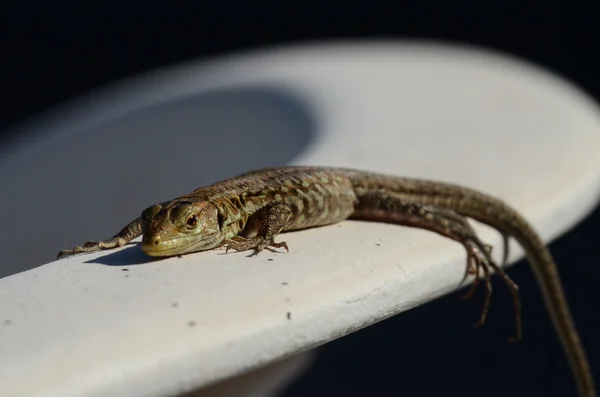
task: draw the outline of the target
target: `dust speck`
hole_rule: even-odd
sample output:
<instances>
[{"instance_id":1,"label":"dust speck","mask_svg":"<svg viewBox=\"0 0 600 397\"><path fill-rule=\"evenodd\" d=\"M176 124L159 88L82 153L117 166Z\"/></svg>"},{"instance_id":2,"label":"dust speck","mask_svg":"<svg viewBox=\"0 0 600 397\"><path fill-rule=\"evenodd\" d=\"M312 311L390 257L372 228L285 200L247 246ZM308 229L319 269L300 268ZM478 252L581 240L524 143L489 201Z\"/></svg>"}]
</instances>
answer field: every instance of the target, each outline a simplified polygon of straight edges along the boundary
<instances>
[{"instance_id":1,"label":"dust speck","mask_svg":"<svg viewBox=\"0 0 600 397\"><path fill-rule=\"evenodd\" d=\"M381 244L379 243L374 244L377 246L381 246Z\"/></svg>"},{"instance_id":2,"label":"dust speck","mask_svg":"<svg viewBox=\"0 0 600 397\"><path fill-rule=\"evenodd\" d=\"M173 309L174 308L178 307L178 302L173 302L172 305Z\"/></svg>"},{"instance_id":3,"label":"dust speck","mask_svg":"<svg viewBox=\"0 0 600 397\"><path fill-rule=\"evenodd\" d=\"M127 268L123 268L120 270L125 272L130 270Z\"/></svg>"},{"instance_id":4,"label":"dust speck","mask_svg":"<svg viewBox=\"0 0 600 397\"><path fill-rule=\"evenodd\" d=\"M281 285L288 285L288 282L281 282Z\"/></svg>"},{"instance_id":5,"label":"dust speck","mask_svg":"<svg viewBox=\"0 0 600 397\"><path fill-rule=\"evenodd\" d=\"M291 312L287 312L286 316L288 320L291 320Z\"/></svg>"},{"instance_id":6,"label":"dust speck","mask_svg":"<svg viewBox=\"0 0 600 397\"><path fill-rule=\"evenodd\" d=\"M273 261L274 259L273 258L269 258L268 261Z\"/></svg>"},{"instance_id":7,"label":"dust speck","mask_svg":"<svg viewBox=\"0 0 600 397\"><path fill-rule=\"evenodd\" d=\"M196 326L196 322L194 321L188 321L188 326L190 327L194 327Z\"/></svg>"},{"instance_id":8,"label":"dust speck","mask_svg":"<svg viewBox=\"0 0 600 397\"><path fill-rule=\"evenodd\" d=\"M9 319L5 319L3 322L3 324L8 326L9 325L13 322Z\"/></svg>"}]
</instances>

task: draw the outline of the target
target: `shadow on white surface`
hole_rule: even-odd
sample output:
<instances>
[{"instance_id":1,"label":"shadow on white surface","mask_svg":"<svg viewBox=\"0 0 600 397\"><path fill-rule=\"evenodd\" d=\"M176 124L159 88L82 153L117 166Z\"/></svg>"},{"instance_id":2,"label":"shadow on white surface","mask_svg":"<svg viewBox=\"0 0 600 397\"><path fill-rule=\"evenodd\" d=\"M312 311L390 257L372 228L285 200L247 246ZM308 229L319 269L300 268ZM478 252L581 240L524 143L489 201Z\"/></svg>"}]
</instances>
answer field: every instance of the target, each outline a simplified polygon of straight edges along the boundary
<instances>
[{"instance_id":1,"label":"shadow on white surface","mask_svg":"<svg viewBox=\"0 0 600 397\"><path fill-rule=\"evenodd\" d=\"M137 239L136 242L128 244L123 250L115 251L106 251L101 255L85 261L85 254L82 254L83 263L90 264L99 264L109 266L115 266L119 267L124 266L140 265L156 261L164 260L162 258L154 257L150 257L144 254L138 244Z\"/></svg>"},{"instance_id":2,"label":"shadow on white surface","mask_svg":"<svg viewBox=\"0 0 600 397\"><path fill-rule=\"evenodd\" d=\"M1 278L55 260L58 251L91 240L105 238L139 215L147 206L184 194L198 187L251 169L288 163L307 147L315 135L317 126L307 104L280 88L257 85L253 87L226 88L160 101L123 114L117 102L104 121L78 127L72 120L87 112L93 114L95 104L80 100L76 107L77 115L66 114L49 123L43 123L22 132L21 140L28 138L32 141L6 147L0 157L0 178L5 194L0 195L0 206L12 209L4 214L3 224L12 226L0 228Z\"/></svg>"}]
</instances>

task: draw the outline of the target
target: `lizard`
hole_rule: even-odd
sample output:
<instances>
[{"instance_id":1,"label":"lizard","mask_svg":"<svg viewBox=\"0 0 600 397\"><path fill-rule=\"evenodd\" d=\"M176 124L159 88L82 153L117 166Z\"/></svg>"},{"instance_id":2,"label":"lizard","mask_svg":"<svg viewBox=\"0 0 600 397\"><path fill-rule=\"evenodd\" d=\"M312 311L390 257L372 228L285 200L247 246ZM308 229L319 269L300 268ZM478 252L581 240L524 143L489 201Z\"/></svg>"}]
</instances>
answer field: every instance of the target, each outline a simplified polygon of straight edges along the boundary
<instances>
[{"instance_id":1,"label":"lizard","mask_svg":"<svg viewBox=\"0 0 600 397\"><path fill-rule=\"evenodd\" d=\"M504 238L504 263L508 254L508 238L514 238L523 248L541 290L545 304L573 373L580 397L596 397L594 382L588 361L566 299L556 265L550 252L530 223L517 211L500 199L468 187L439 181L410 178L344 168L301 166L286 166L252 171L196 190L175 199L150 206L112 238L60 251L58 257L118 248L143 234L141 248L145 254L155 257L166 257L213 249L260 252L265 249L282 248L289 252L286 241L275 242L276 237L283 232L328 225L349 219L389 223L428 230L460 243L467 252L467 263L464 280L470 274L475 275L473 284L465 297L472 298L482 278L485 285L485 303L477 326L484 323L489 306L492 289L490 278L493 271L500 276L511 292L515 316L515 335L509 340L516 341L522 339L519 288L492 258L491 247L481 241L470 224L469 219L488 225L500 232Z\"/></svg>"}]
</instances>

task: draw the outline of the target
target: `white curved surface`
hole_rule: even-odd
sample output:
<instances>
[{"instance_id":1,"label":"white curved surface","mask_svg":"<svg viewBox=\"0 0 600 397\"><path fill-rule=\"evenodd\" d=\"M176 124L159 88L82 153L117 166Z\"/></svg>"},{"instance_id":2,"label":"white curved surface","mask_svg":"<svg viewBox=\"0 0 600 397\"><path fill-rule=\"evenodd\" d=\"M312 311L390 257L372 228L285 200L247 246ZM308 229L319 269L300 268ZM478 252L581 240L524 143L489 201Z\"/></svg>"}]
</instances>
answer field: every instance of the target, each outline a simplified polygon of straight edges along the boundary
<instances>
[{"instance_id":1,"label":"white curved surface","mask_svg":"<svg viewBox=\"0 0 600 397\"><path fill-rule=\"evenodd\" d=\"M158 261L146 261L137 248L129 246L115 253L100 253L69 258L0 280L0 379L2 396L132 396L173 395L219 381L325 342L435 298L457 288L464 272L465 254L460 246L429 232L382 224L347 222L338 225L282 235L290 247L290 254L264 253L253 259L243 254L200 253ZM555 238L588 213L597 202L600 184L600 124L597 107L571 86L539 70L490 53L435 46L381 44L305 47L263 52L158 73L114 91L106 91L88 109L73 107L74 112L48 123L47 131L62 131L20 147L23 151L4 158L0 166L13 171L23 158L52 150L58 141L63 147L81 131L136 109L203 91L261 83L291 93L305 101L318 120L316 139L293 163L344 166L461 183L496 195L518 208L547 239ZM484 241L499 245L499 235L487 228L477 226ZM190 179L197 177L198 169L183 169L178 177ZM136 184L125 175L112 175L125 183ZM113 227L115 231L131 219L120 219ZM516 259L522 251L513 249L511 259ZM77 244L94 237L82 235ZM54 212L70 211L69 204Z\"/></svg>"}]
</instances>

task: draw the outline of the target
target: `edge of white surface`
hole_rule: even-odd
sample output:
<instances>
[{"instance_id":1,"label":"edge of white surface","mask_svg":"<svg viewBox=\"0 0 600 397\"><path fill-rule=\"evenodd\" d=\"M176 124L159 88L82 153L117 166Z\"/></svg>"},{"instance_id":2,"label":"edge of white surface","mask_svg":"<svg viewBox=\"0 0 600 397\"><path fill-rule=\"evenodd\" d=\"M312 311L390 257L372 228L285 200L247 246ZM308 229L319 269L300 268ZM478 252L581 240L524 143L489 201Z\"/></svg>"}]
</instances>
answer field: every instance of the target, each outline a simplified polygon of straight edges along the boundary
<instances>
[{"instance_id":1,"label":"edge of white surface","mask_svg":"<svg viewBox=\"0 0 600 397\"><path fill-rule=\"evenodd\" d=\"M32 136L23 136L22 132L36 130L39 125L45 125L46 135L38 137L39 141L61 139L66 139L76 131L83 129L88 125L96 125L141 108L193 94L231 87L265 83L281 88L287 86L299 97L304 94L311 99L316 99L324 88L317 85L302 86L303 74L295 75L296 71L273 68L263 68L264 64L278 58L289 58L302 70L307 58L318 56L328 62L338 54L345 57L360 50L364 56L376 56L382 53L411 52L420 57L429 57L433 62L448 55L483 67L510 68L511 72L548 84L579 103L586 111L597 113L597 105L593 98L569 81L543 67L499 50L463 43L445 43L427 40L411 40L401 41L380 39L382 40L341 40L328 42L273 46L243 51L212 58L190 61L141 73L97 88L87 94L82 94L56 108L32 117L13 129L14 137L10 143L15 148L24 143L30 143ZM81 109L81 103L85 103L94 112L87 112ZM62 121L64 118L68 118L67 129Z\"/></svg>"},{"instance_id":2,"label":"edge of white surface","mask_svg":"<svg viewBox=\"0 0 600 397\"><path fill-rule=\"evenodd\" d=\"M240 319L224 311L218 333L210 329L210 323L187 327L186 319L195 318L204 310L211 311L206 302L186 306L180 302L177 310L168 306L170 302L147 301L153 313L140 314L139 324L128 324L128 330L138 337L128 339L119 334L103 335L102 323L91 315L81 327L98 327L97 346L91 346L87 339L71 341L75 354L87 355L100 362L117 351L127 350L138 359L133 366L124 361L97 374L97 378L82 378L62 389L45 395L80 395L84 390L88 396L117 395L172 395L178 390L188 390L215 382L328 341L428 301L456 289L464 267L464 253L459 246L423 231L386 225L346 222L340 225L288 234L284 237L292 249L289 255L266 254L257 259L260 269L248 265L244 255L218 256L214 253L202 253L145 264L142 268L130 269L127 285L119 269L85 262L108 255L104 253L76 257L48 264L40 268L0 280L0 305L8 296L2 296L2 290L14 290L18 285L30 288L52 284L56 302L48 302L48 296L33 296L27 291L10 303L22 310L46 308L66 316L55 321L68 321L69 306L78 304L78 296L66 294L61 287L84 294L97 294L96 282L112 282L115 289L106 299L125 323L134 308L119 300L131 288L139 292L145 286L170 288L171 292L179 290L192 294L194 284L212 288L205 278L215 274L228 275L230 283L261 283L263 275L288 282L288 286L278 286L278 299L267 289L260 298L262 308L268 315L253 320L252 307L246 307L247 328L243 337L222 343L238 331ZM519 208L547 240L569 229L596 205L600 190L600 160L596 160L596 168L590 167L571 179L569 187L558 191L542 203L512 198L515 192L495 191ZM344 270L330 275L326 286L317 278L310 279L311 285L295 283L285 269L294 269L296 277L303 277L319 270L307 264L306 258L318 256ZM4 328L18 342L19 327L36 327L35 315ZM299 162L309 164L324 158L319 151L329 152L326 138L317 151L303 157ZM76 370L67 361L47 366L58 374ZM495 245L500 242L498 234L479 226L483 239ZM230 301L224 296L223 308L246 304L243 297ZM167 282L186 276L189 282L174 289ZM314 327L315 322L324 318L332 319L328 327ZM160 340L161 336L180 333L176 341ZM159 359L152 347L160 343L162 355ZM50 350L39 354L51 359L57 353ZM70 343L61 335L53 335L58 343ZM382 249L374 246L373 235L378 236ZM511 258L516 259L521 253L513 248ZM147 379L169 380L159 385ZM132 248L126 246L127 253L113 255L132 255ZM236 361L239 357L249 358L242 365ZM157 339L142 332L151 329ZM398 257L412 259L398 264ZM286 312L292 312L292 321L286 319ZM60 309L52 305L59 302L65 303ZM102 309L91 304L90 311ZM174 300L186 300L184 294ZM320 291L312 297L310 290ZM554 79L553 84L565 84Z\"/></svg>"}]
</instances>

